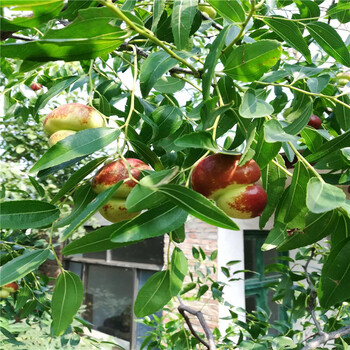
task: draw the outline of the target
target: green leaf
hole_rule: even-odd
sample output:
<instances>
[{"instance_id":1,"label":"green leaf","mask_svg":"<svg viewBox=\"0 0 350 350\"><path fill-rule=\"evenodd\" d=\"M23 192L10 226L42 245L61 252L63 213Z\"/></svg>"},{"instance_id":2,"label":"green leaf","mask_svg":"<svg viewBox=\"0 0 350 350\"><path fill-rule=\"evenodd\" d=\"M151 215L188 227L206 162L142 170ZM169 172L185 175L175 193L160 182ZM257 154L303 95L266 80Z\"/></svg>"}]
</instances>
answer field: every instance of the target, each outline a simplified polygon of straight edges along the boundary
<instances>
[{"instance_id":1,"label":"green leaf","mask_svg":"<svg viewBox=\"0 0 350 350\"><path fill-rule=\"evenodd\" d=\"M350 130L349 108L337 102L334 111L336 118L337 121L340 127L345 131L346 131ZM338 98L339 100L348 105L350 105L350 95L343 95Z\"/></svg>"},{"instance_id":2,"label":"green leaf","mask_svg":"<svg viewBox=\"0 0 350 350\"><path fill-rule=\"evenodd\" d=\"M44 94L39 96L39 97L36 102L34 110L34 115L36 116L39 110L44 107L51 98L58 95L59 93L63 91L68 87L69 87L77 80L78 80L79 76L73 76L71 77L65 78L57 83Z\"/></svg>"},{"instance_id":3,"label":"green leaf","mask_svg":"<svg viewBox=\"0 0 350 350\"><path fill-rule=\"evenodd\" d=\"M272 143L277 142L296 142L298 139L298 137L292 135L285 132L278 120L272 119L271 119L264 124L264 130L265 138L266 142Z\"/></svg>"},{"instance_id":4,"label":"green leaf","mask_svg":"<svg viewBox=\"0 0 350 350\"><path fill-rule=\"evenodd\" d=\"M152 208L159 205L166 200L166 197L157 191L154 187L159 183L168 183L178 171L174 172L174 169L168 169L166 170L158 171L141 179L139 184L136 185L131 191L126 200L126 205L127 209L131 212L135 212L140 211L146 209Z\"/></svg>"},{"instance_id":5,"label":"green leaf","mask_svg":"<svg viewBox=\"0 0 350 350\"><path fill-rule=\"evenodd\" d=\"M110 53L123 43L127 33L123 30L108 23L114 18L95 18L83 19L78 18L76 21L62 29L56 30L51 30L43 37L39 40L35 40L30 42L8 43L1 45L1 51L3 57L44 62L55 60L74 61L92 59Z\"/></svg>"},{"instance_id":6,"label":"green leaf","mask_svg":"<svg viewBox=\"0 0 350 350\"><path fill-rule=\"evenodd\" d=\"M281 148L281 143L279 142L269 143L265 141L265 137L264 130L263 128L259 133L259 136L256 144L254 148L255 153L254 158L255 162L256 161L262 171L267 165L268 165L271 160L277 156Z\"/></svg>"},{"instance_id":7,"label":"green leaf","mask_svg":"<svg viewBox=\"0 0 350 350\"><path fill-rule=\"evenodd\" d=\"M229 27L229 25L222 30L211 45L209 53L206 57L203 69L202 77L203 99L206 100L210 98L210 91L212 80L215 74L215 69L222 50L225 44L226 37Z\"/></svg>"},{"instance_id":8,"label":"green leaf","mask_svg":"<svg viewBox=\"0 0 350 350\"><path fill-rule=\"evenodd\" d=\"M175 230L171 232L171 236L173 241L177 243L183 243L186 237L185 228L185 226L183 225L181 226Z\"/></svg>"},{"instance_id":9,"label":"green leaf","mask_svg":"<svg viewBox=\"0 0 350 350\"><path fill-rule=\"evenodd\" d=\"M333 138L333 139L326 142L320 147L318 148L317 152L310 155L306 157L306 160L311 163L319 160L332 152L349 146L350 142L350 130L349 130L337 137Z\"/></svg>"},{"instance_id":10,"label":"green leaf","mask_svg":"<svg viewBox=\"0 0 350 350\"><path fill-rule=\"evenodd\" d=\"M172 134L179 129L182 124L182 114L181 110L177 107L166 105L165 106L161 106L157 108L152 112L151 117L158 127L158 132L154 140L158 140L162 138L167 137Z\"/></svg>"},{"instance_id":11,"label":"green leaf","mask_svg":"<svg viewBox=\"0 0 350 350\"><path fill-rule=\"evenodd\" d=\"M114 249L128 244L112 243L110 239L111 234L116 231L126 223L124 222L119 222L114 224L109 225L96 230L80 238L75 240L64 247L62 251L62 255L68 255L85 253L94 252L105 251L110 249Z\"/></svg>"},{"instance_id":12,"label":"green leaf","mask_svg":"<svg viewBox=\"0 0 350 350\"><path fill-rule=\"evenodd\" d=\"M188 215L187 212L170 202L168 202L160 206L145 212L128 222L118 230L113 232L111 236L111 241L115 243L135 242L149 238L156 237L176 229L185 223Z\"/></svg>"},{"instance_id":13,"label":"green leaf","mask_svg":"<svg viewBox=\"0 0 350 350\"><path fill-rule=\"evenodd\" d=\"M327 86L329 82L330 78L330 76L326 74L325 74L318 77L313 78L309 78L307 81L307 84L309 88L312 93L321 93Z\"/></svg>"},{"instance_id":14,"label":"green leaf","mask_svg":"<svg viewBox=\"0 0 350 350\"><path fill-rule=\"evenodd\" d=\"M151 150L150 151L149 147L142 142L137 140L132 140L130 142L136 153L140 155L140 158L142 158L148 163L156 170L158 171L163 169L164 168L162 163L155 153Z\"/></svg>"},{"instance_id":15,"label":"green leaf","mask_svg":"<svg viewBox=\"0 0 350 350\"><path fill-rule=\"evenodd\" d=\"M259 220L259 225L261 229L265 226L267 222L273 213L278 203L285 188L286 174L275 163L269 162L266 167L262 169L261 179L262 181L262 185L265 190L267 194L268 198L267 204ZM279 155L277 155L276 160L283 168L284 166L284 162L283 158Z\"/></svg>"},{"instance_id":16,"label":"green leaf","mask_svg":"<svg viewBox=\"0 0 350 350\"><path fill-rule=\"evenodd\" d=\"M264 18L263 21L276 33L290 45L298 51L305 57L306 61L310 64L312 63L311 58L311 54L309 50L308 46L301 33L298 27L294 22L289 20L286 18L271 17L269 18ZM293 35L290 34L293 33Z\"/></svg>"},{"instance_id":17,"label":"green leaf","mask_svg":"<svg viewBox=\"0 0 350 350\"><path fill-rule=\"evenodd\" d=\"M150 29L154 32L156 32L156 30L157 26L165 8L165 6L166 0L155 0L153 3L153 14L152 29Z\"/></svg>"},{"instance_id":18,"label":"green leaf","mask_svg":"<svg viewBox=\"0 0 350 350\"><path fill-rule=\"evenodd\" d=\"M177 64L177 60L169 56L166 52L162 51L151 53L143 63L141 67L140 74L140 86L141 92L143 97L147 97L149 93L155 84L162 75L168 71Z\"/></svg>"},{"instance_id":19,"label":"green leaf","mask_svg":"<svg viewBox=\"0 0 350 350\"><path fill-rule=\"evenodd\" d=\"M101 157L91 161L78 170L70 176L70 177L64 184L59 191L54 197L51 201L51 203L55 203L57 201L76 186L76 185L88 175L96 168L104 162L108 157Z\"/></svg>"},{"instance_id":20,"label":"green leaf","mask_svg":"<svg viewBox=\"0 0 350 350\"><path fill-rule=\"evenodd\" d=\"M319 178L315 177L310 179L307 186L307 198L306 202L307 206L311 212L316 213L321 213L326 212L339 207L345 202L346 196L343 190L333 185L328 184L322 181Z\"/></svg>"},{"instance_id":21,"label":"green leaf","mask_svg":"<svg viewBox=\"0 0 350 350\"><path fill-rule=\"evenodd\" d=\"M162 76L154 85L154 89L162 93L171 94L172 94L183 89L185 85L185 81L177 78L165 76Z\"/></svg>"},{"instance_id":22,"label":"green leaf","mask_svg":"<svg viewBox=\"0 0 350 350\"><path fill-rule=\"evenodd\" d=\"M78 187L74 193L73 196L74 207L70 214L59 221L54 225L55 229L58 228L63 227L71 223L86 207L90 203L96 198L97 194L93 191L90 183L86 183L86 184Z\"/></svg>"},{"instance_id":23,"label":"green leaf","mask_svg":"<svg viewBox=\"0 0 350 350\"><path fill-rule=\"evenodd\" d=\"M260 79L264 73L268 72L270 68L274 66L280 57L282 50L279 42L272 40L261 40L257 42L249 44L243 44L231 51L224 65L224 72L234 79L239 80L244 82L248 82Z\"/></svg>"},{"instance_id":24,"label":"green leaf","mask_svg":"<svg viewBox=\"0 0 350 350\"><path fill-rule=\"evenodd\" d=\"M135 303L134 308L134 312L137 317L144 317L158 311L170 301L172 297L170 290L170 274L168 270L157 272L150 277L143 286L138 293Z\"/></svg>"},{"instance_id":25,"label":"green leaf","mask_svg":"<svg viewBox=\"0 0 350 350\"><path fill-rule=\"evenodd\" d=\"M301 131L301 135L303 139L303 142L311 152L317 152L317 150L321 147L325 140L323 136L315 129L310 127L306 127Z\"/></svg>"},{"instance_id":26,"label":"green leaf","mask_svg":"<svg viewBox=\"0 0 350 350\"><path fill-rule=\"evenodd\" d=\"M192 25L197 9L198 0L175 0L173 6L171 18L171 23L172 31L175 43L177 49L181 50L186 47L188 42L191 30Z\"/></svg>"},{"instance_id":27,"label":"green leaf","mask_svg":"<svg viewBox=\"0 0 350 350\"><path fill-rule=\"evenodd\" d=\"M324 50L327 53L340 63L350 68L350 54L348 49L340 36L333 27L326 23L322 22L314 22L306 25L307 29L311 35L315 40Z\"/></svg>"},{"instance_id":28,"label":"green leaf","mask_svg":"<svg viewBox=\"0 0 350 350\"><path fill-rule=\"evenodd\" d=\"M327 260L324 264L322 270L320 284L318 290L318 294L321 306L326 309L328 309L335 304L341 302L350 298L350 290L348 287L350 283L350 262L349 258L350 252L350 239L348 238L332 248Z\"/></svg>"},{"instance_id":29,"label":"green leaf","mask_svg":"<svg viewBox=\"0 0 350 350\"><path fill-rule=\"evenodd\" d=\"M39 250L31 251L27 250L24 254L17 257L11 260L5 264L0 267L0 286L4 285L22 278L37 268L49 257L50 251L46 249L44 250Z\"/></svg>"},{"instance_id":30,"label":"green leaf","mask_svg":"<svg viewBox=\"0 0 350 350\"><path fill-rule=\"evenodd\" d=\"M209 4L224 18L230 22L237 23L243 23L245 19L245 13L242 7L238 1L234 0L228 0L224 1L220 0L208 0Z\"/></svg>"},{"instance_id":31,"label":"green leaf","mask_svg":"<svg viewBox=\"0 0 350 350\"><path fill-rule=\"evenodd\" d=\"M277 336L279 337L274 337L272 341L272 348L281 350L284 349L293 349L297 347L298 346L293 339L283 336Z\"/></svg>"},{"instance_id":32,"label":"green leaf","mask_svg":"<svg viewBox=\"0 0 350 350\"><path fill-rule=\"evenodd\" d=\"M170 291L172 296L177 296L180 291L182 287L184 279L187 274L188 267L188 263L187 259L181 249L177 247L174 248L171 259L170 278Z\"/></svg>"},{"instance_id":33,"label":"green leaf","mask_svg":"<svg viewBox=\"0 0 350 350\"><path fill-rule=\"evenodd\" d=\"M34 177L30 176L29 175L29 179L31 183L39 195L41 197L45 196L45 190Z\"/></svg>"},{"instance_id":34,"label":"green leaf","mask_svg":"<svg viewBox=\"0 0 350 350\"><path fill-rule=\"evenodd\" d=\"M59 217L59 209L53 205L45 202L34 200L20 200L18 201L11 201L0 203L0 227L3 229L17 229L40 228L49 225Z\"/></svg>"},{"instance_id":35,"label":"green leaf","mask_svg":"<svg viewBox=\"0 0 350 350\"><path fill-rule=\"evenodd\" d=\"M83 156L93 153L101 149L117 139L120 133L120 130L109 128L94 128L80 131L73 135L71 135L60 141L53 146L35 163L30 172L36 172L40 170L49 168L71 160Z\"/></svg>"},{"instance_id":36,"label":"green leaf","mask_svg":"<svg viewBox=\"0 0 350 350\"><path fill-rule=\"evenodd\" d=\"M84 291L82 283L79 277L71 271L63 271L57 279L54 289L51 305L53 323L52 324L54 335L58 336L62 335L73 321L73 319L80 307L82 303L84 295Z\"/></svg>"},{"instance_id":37,"label":"green leaf","mask_svg":"<svg viewBox=\"0 0 350 350\"><path fill-rule=\"evenodd\" d=\"M178 185L168 184L170 185L163 185L159 187L159 191L165 195L176 204L185 210L190 214L198 218L203 221L215 226L235 230L239 230L238 226L221 210L215 206L212 202L200 194L188 188Z\"/></svg>"},{"instance_id":38,"label":"green leaf","mask_svg":"<svg viewBox=\"0 0 350 350\"><path fill-rule=\"evenodd\" d=\"M87 220L101 207L108 202L109 199L111 199L115 191L119 188L123 181L120 181L108 189L98 195L95 200L87 205L84 209L74 220L67 229L63 232L61 240L62 241L66 240L73 232Z\"/></svg>"},{"instance_id":39,"label":"green leaf","mask_svg":"<svg viewBox=\"0 0 350 350\"><path fill-rule=\"evenodd\" d=\"M209 132L201 131L198 132L190 133L182 136L175 140L175 145L179 147L186 148L193 148L206 149L215 152L219 152L220 150L216 143L216 142L213 141L212 136Z\"/></svg>"},{"instance_id":40,"label":"green leaf","mask_svg":"<svg viewBox=\"0 0 350 350\"><path fill-rule=\"evenodd\" d=\"M257 97L257 91L253 89L248 89L244 94L242 102L239 108L239 112L242 117L247 118L261 118L273 114L274 110L272 106L264 100L259 98L259 94Z\"/></svg>"}]
</instances>

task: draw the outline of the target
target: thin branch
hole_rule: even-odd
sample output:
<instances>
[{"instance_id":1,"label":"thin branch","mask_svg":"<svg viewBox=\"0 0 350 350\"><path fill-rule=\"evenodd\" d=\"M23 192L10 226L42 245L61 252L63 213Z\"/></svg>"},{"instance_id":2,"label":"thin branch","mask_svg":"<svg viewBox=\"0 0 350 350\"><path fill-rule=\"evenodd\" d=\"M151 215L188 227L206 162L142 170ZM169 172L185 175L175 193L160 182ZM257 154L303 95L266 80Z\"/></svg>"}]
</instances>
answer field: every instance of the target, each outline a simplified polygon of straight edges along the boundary
<instances>
[{"instance_id":1,"label":"thin branch","mask_svg":"<svg viewBox=\"0 0 350 350\"><path fill-rule=\"evenodd\" d=\"M349 325L329 333L323 333L322 335L318 336L303 347L302 350L309 350L316 349L323 344L331 340L337 339L346 335L350 334L350 325Z\"/></svg>"},{"instance_id":2,"label":"thin branch","mask_svg":"<svg viewBox=\"0 0 350 350\"><path fill-rule=\"evenodd\" d=\"M221 31L223 28L224 27L214 21L207 15L205 13L201 12L202 16L202 18L206 20L210 20L211 22L212 27L213 27Z\"/></svg>"},{"instance_id":3,"label":"thin branch","mask_svg":"<svg viewBox=\"0 0 350 350\"><path fill-rule=\"evenodd\" d=\"M314 311L315 301L316 303L317 294L316 290L315 290L312 282L307 269L310 263L314 256L315 252L315 248L312 248L310 257L309 258L303 268L305 272L305 277L310 289L310 299L307 306L307 310L309 311L317 329L319 335L322 336L326 333L322 330L322 329L320 324L317 319Z\"/></svg>"},{"instance_id":4,"label":"thin branch","mask_svg":"<svg viewBox=\"0 0 350 350\"><path fill-rule=\"evenodd\" d=\"M208 350L214 350L217 348L216 347L213 335L201 311L198 311L194 310L187 306L183 304L182 300L178 297L177 297L180 304L177 309L184 318L191 332L202 344L206 346ZM205 333L208 340L208 343L200 337L193 327L193 326L190 319L189 318L186 314L186 312L195 316L196 316L200 323Z\"/></svg>"}]
</instances>

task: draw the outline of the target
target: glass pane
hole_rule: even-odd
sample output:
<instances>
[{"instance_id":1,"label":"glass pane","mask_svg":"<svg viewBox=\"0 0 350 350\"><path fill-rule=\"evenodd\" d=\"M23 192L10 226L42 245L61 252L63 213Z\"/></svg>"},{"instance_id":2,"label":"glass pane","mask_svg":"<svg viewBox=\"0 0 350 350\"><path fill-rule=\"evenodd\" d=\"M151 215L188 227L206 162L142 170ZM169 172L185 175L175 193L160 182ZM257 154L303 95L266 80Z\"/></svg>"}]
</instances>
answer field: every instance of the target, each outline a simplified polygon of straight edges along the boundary
<instances>
[{"instance_id":1,"label":"glass pane","mask_svg":"<svg viewBox=\"0 0 350 350\"><path fill-rule=\"evenodd\" d=\"M134 284L133 269L103 266L89 265L88 268L87 289L85 302L87 306L86 319L92 323L97 330L114 336L118 338L131 341L132 319L132 309Z\"/></svg>"},{"instance_id":2,"label":"glass pane","mask_svg":"<svg viewBox=\"0 0 350 350\"><path fill-rule=\"evenodd\" d=\"M256 299L256 295L248 295L250 296L246 296L245 300L246 304L246 311L250 313L255 310L256 310L257 305Z\"/></svg>"},{"instance_id":3,"label":"glass pane","mask_svg":"<svg viewBox=\"0 0 350 350\"><path fill-rule=\"evenodd\" d=\"M255 239L248 237L245 236L244 241L244 262L245 270L256 271L256 244ZM251 272L245 272L245 279L253 277L258 277L257 275Z\"/></svg>"},{"instance_id":4,"label":"glass pane","mask_svg":"<svg viewBox=\"0 0 350 350\"><path fill-rule=\"evenodd\" d=\"M112 260L119 261L126 261L138 263L145 263L152 264L163 265L164 243L164 237L162 236L148 239L138 243L112 250Z\"/></svg>"},{"instance_id":5,"label":"glass pane","mask_svg":"<svg viewBox=\"0 0 350 350\"><path fill-rule=\"evenodd\" d=\"M68 270L74 273L80 277L81 279L82 277L82 265L83 264L74 262L70 262L69 261Z\"/></svg>"}]
</instances>

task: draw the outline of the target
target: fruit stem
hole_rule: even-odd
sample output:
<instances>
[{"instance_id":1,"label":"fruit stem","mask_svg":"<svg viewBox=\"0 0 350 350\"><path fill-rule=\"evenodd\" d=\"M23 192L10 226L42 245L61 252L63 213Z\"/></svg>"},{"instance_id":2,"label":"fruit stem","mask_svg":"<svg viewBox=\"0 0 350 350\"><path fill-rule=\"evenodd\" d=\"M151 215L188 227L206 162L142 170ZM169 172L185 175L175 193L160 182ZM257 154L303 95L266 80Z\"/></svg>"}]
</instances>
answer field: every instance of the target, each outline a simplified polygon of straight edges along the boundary
<instances>
[{"instance_id":1,"label":"fruit stem","mask_svg":"<svg viewBox=\"0 0 350 350\"><path fill-rule=\"evenodd\" d=\"M94 87L92 77L92 71L94 63L94 60L91 60L88 74L89 78L89 86L90 90L89 95L89 105L92 106L93 106L93 97Z\"/></svg>"},{"instance_id":2,"label":"fruit stem","mask_svg":"<svg viewBox=\"0 0 350 350\"><path fill-rule=\"evenodd\" d=\"M190 64L184 59L179 56L172 50L165 46L165 44L154 35L153 32L145 28L141 28L135 24L119 9L118 5L112 3L111 1L99 0L99 2L109 8L120 18L131 28L138 33L147 38L154 43L159 46L172 57L182 63L190 69L193 73L195 77L199 77L200 75L196 68Z\"/></svg>"},{"instance_id":3,"label":"fruit stem","mask_svg":"<svg viewBox=\"0 0 350 350\"><path fill-rule=\"evenodd\" d=\"M244 33L244 31L250 20L254 14L256 8L255 5L255 0L251 0L251 7L246 19L245 20L242 24L240 31L233 41L222 51L222 54L224 54L243 37Z\"/></svg>"}]
</instances>

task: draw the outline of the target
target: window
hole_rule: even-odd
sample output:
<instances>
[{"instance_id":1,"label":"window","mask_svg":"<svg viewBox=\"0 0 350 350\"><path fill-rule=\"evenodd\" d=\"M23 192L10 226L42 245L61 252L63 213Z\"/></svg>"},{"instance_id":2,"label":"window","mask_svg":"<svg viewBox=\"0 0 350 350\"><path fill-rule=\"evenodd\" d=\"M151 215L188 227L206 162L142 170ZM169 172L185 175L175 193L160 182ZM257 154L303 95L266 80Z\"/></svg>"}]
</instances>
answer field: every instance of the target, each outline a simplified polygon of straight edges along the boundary
<instances>
[{"instance_id":1,"label":"window","mask_svg":"<svg viewBox=\"0 0 350 350\"><path fill-rule=\"evenodd\" d=\"M135 322L133 307L135 300L138 291L152 274L162 269L163 265L163 258L164 238L161 236L128 246L103 252L79 254L66 258L65 263L67 268L78 275L83 281L85 293L84 302L87 308L84 318L92 323L97 331L116 337L121 345L127 349L139 349L143 339L138 339L148 331L147 327Z\"/></svg>"},{"instance_id":2,"label":"window","mask_svg":"<svg viewBox=\"0 0 350 350\"><path fill-rule=\"evenodd\" d=\"M272 301L273 291L268 289L267 285L272 282L279 280L279 273L273 273L265 274L264 271L266 265L278 262L277 256L287 255L284 253L279 253L274 250L262 252L261 248L267 236L268 231L244 230L244 254L245 270L250 270L245 273L245 282L246 310L249 312L260 308L271 314L270 322L277 320L285 319L286 315L285 310L277 304ZM280 261L281 263L285 263L284 261Z\"/></svg>"}]
</instances>

